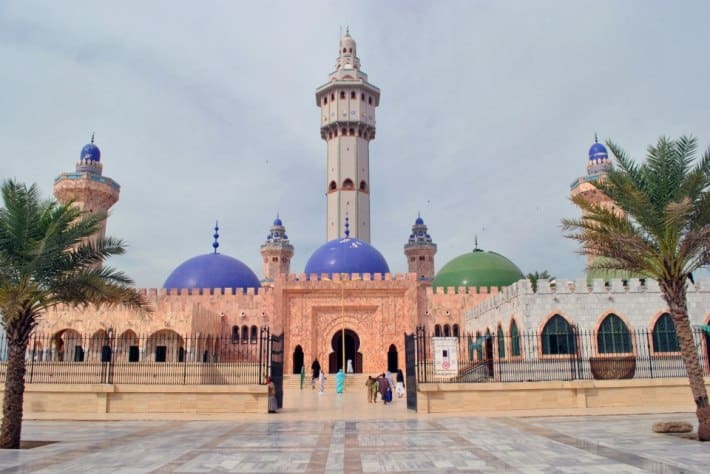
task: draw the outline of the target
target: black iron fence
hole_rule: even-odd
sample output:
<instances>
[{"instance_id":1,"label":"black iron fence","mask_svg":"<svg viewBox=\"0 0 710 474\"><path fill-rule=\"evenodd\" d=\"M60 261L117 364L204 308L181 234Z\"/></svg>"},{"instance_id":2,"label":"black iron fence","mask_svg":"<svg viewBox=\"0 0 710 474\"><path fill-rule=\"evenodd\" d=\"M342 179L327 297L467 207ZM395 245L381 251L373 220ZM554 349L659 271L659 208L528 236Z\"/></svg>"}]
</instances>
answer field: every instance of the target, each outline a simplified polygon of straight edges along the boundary
<instances>
[{"instance_id":1,"label":"black iron fence","mask_svg":"<svg viewBox=\"0 0 710 474\"><path fill-rule=\"evenodd\" d=\"M271 341L269 329L263 327L259 334L244 339L230 335L180 335L172 331L161 331L148 336L139 336L129 331L117 337L106 331L99 331L91 335L83 335L69 329L53 335L36 334L31 337L26 353L26 383L64 383L167 384L191 385L256 384L264 383L270 372L271 354ZM0 383L5 383L8 350L6 337L0 334Z\"/></svg>"},{"instance_id":2,"label":"black iron fence","mask_svg":"<svg viewBox=\"0 0 710 474\"><path fill-rule=\"evenodd\" d=\"M418 383L508 382L570 380L614 379L688 377L679 350L678 343L674 332L658 333L642 329L633 331L599 332L570 327L568 331L549 333L526 332L512 335L496 334L450 337L436 337L428 335L421 326L413 336L416 343L416 371ZM708 353L710 346L710 334L696 327L693 332L696 351L705 375L710 377L710 367Z\"/></svg>"}]
</instances>

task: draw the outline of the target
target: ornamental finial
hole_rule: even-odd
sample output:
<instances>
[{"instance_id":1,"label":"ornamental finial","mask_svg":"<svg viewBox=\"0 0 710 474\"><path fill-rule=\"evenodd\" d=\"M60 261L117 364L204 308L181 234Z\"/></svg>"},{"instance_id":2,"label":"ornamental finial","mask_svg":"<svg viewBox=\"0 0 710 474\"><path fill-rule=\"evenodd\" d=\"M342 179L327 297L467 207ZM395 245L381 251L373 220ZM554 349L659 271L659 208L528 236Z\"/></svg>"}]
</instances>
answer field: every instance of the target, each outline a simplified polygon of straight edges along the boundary
<instances>
[{"instance_id":1,"label":"ornamental finial","mask_svg":"<svg viewBox=\"0 0 710 474\"><path fill-rule=\"evenodd\" d=\"M347 215L345 218L345 234L346 238L349 238L350 233L349 226L349 218Z\"/></svg>"},{"instance_id":2,"label":"ornamental finial","mask_svg":"<svg viewBox=\"0 0 710 474\"><path fill-rule=\"evenodd\" d=\"M214 229L214 235L213 233L214 241L212 244L214 251L215 255L217 253L217 249L219 246L218 237L219 239L219 232L218 234L219 229L218 225L218 221L216 221Z\"/></svg>"}]
</instances>

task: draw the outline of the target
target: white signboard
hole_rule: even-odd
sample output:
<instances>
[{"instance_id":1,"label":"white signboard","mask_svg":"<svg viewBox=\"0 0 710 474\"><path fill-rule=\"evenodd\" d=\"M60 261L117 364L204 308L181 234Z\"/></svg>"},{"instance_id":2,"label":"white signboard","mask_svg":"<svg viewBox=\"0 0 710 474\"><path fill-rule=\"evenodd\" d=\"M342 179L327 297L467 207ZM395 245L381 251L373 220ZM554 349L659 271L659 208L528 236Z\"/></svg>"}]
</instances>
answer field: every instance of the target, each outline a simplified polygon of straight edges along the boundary
<instances>
[{"instance_id":1,"label":"white signboard","mask_svg":"<svg viewBox=\"0 0 710 474\"><path fill-rule=\"evenodd\" d=\"M454 337L433 337L434 365L434 377L449 377L458 375L458 338Z\"/></svg>"}]
</instances>

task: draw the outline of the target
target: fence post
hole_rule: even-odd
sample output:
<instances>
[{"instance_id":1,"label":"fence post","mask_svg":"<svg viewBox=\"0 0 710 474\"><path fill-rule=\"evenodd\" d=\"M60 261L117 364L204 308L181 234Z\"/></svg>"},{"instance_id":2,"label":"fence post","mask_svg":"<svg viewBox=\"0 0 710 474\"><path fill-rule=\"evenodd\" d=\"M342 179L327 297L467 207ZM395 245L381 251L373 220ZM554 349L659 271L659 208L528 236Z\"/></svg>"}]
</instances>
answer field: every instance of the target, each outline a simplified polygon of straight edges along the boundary
<instances>
[{"instance_id":1,"label":"fence post","mask_svg":"<svg viewBox=\"0 0 710 474\"><path fill-rule=\"evenodd\" d=\"M649 366L650 378L654 378L653 375L653 361L652 357L650 340L648 331L645 331L645 336L648 354ZM652 334L651 332L651 336L652 338Z\"/></svg>"},{"instance_id":2,"label":"fence post","mask_svg":"<svg viewBox=\"0 0 710 474\"><path fill-rule=\"evenodd\" d=\"M186 379L187 359L188 359L186 351L183 355L183 385L186 385ZM185 338L185 347L187 347L187 344L188 338L186 333ZM195 345L191 343L190 347L192 348Z\"/></svg>"},{"instance_id":3,"label":"fence post","mask_svg":"<svg viewBox=\"0 0 710 474\"><path fill-rule=\"evenodd\" d=\"M29 382L27 383L32 383L35 354L36 346L36 335L34 335L33 338L33 342L31 358L30 365L30 373Z\"/></svg>"}]
</instances>

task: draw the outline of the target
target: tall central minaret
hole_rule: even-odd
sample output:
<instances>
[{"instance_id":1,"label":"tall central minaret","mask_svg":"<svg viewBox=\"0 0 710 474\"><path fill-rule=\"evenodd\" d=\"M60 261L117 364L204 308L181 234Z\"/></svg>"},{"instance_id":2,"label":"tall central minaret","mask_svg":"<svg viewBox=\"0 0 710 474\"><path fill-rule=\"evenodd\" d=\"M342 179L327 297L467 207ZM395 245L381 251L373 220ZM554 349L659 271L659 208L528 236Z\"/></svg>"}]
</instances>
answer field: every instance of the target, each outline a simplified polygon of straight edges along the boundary
<instances>
[{"instance_id":1,"label":"tall central minaret","mask_svg":"<svg viewBox=\"0 0 710 474\"><path fill-rule=\"evenodd\" d=\"M339 53L334 72L330 73L329 81L316 89L316 103L321 109L321 137L327 142L327 175L326 186L327 206L326 235L328 241L345 236L345 216L351 221L350 236L370 243L370 212L369 141L375 138L375 109L379 104L380 90L368 82L367 74L361 71L356 49L356 43L347 30L345 36L340 39Z\"/></svg>"}]
</instances>

